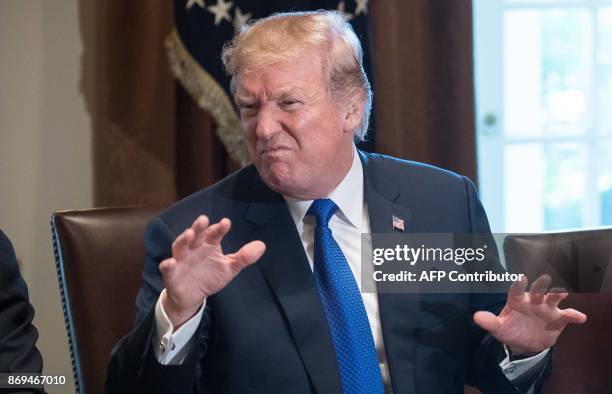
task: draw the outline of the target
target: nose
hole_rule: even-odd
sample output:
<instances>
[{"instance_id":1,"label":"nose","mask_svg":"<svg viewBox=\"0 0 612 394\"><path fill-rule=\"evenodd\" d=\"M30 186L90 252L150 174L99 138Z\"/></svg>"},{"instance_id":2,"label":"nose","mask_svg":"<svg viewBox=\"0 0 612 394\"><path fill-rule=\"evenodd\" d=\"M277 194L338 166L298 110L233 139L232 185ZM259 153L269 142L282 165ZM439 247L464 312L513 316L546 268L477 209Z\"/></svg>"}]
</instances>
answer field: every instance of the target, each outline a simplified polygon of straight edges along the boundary
<instances>
[{"instance_id":1,"label":"nose","mask_svg":"<svg viewBox=\"0 0 612 394\"><path fill-rule=\"evenodd\" d=\"M257 121L255 132L258 138L263 139L270 139L281 130L281 126L280 122L279 115L276 110L272 105L262 105L258 113L256 121Z\"/></svg>"}]
</instances>

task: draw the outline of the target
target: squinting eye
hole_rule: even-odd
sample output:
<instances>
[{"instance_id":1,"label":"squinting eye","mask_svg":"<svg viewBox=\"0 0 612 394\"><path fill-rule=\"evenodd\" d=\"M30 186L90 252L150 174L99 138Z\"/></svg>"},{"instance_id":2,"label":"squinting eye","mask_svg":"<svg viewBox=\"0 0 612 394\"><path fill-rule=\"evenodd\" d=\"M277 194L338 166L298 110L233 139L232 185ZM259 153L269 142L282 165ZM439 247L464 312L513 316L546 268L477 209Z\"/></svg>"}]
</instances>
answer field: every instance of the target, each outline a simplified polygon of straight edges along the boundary
<instances>
[{"instance_id":1,"label":"squinting eye","mask_svg":"<svg viewBox=\"0 0 612 394\"><path fill-rule=\"evenodd\" d=\"M282 106L287 107L293 107L301 103L297 100L293 100L289 99L287 100L283 100L281 103Z\"/></svg>"},{"instance_id":2,"label":"squinting eye","mask_svg":"<svg viewBox=\"0 0 612 394\"><path fill-rule=\"evenodd\" d=\"M239 108L240 112L245 115L253 115L257 113L257 105L251 104L243 104L245 105L240 105Z\"/></svg>"}]
</instances>

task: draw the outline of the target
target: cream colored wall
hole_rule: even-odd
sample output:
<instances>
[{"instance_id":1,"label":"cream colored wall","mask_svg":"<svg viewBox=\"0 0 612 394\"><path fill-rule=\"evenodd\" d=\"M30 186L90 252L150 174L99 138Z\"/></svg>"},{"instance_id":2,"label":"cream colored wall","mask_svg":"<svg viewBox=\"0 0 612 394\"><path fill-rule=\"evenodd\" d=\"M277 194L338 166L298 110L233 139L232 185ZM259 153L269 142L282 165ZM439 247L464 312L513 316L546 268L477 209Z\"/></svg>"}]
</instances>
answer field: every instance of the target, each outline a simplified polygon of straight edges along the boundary
<instances>
[{"instance_id":1,"label":"cream colored wall","mask_svg":"<svg viewBox=\"0 0 612 394\"><path fill-rule=\"evenodd\" d=\"M31 299L36 311L35 323L40 333L38 346L43 355L45 373L66 374L71 384L63 387L47 387L50 393L73 393L71 368L55 270L49 226L50 216L55 210L92 207L92 172L91 125L80 86L81 70L81 55L84 47L79 24L79 4L77 0L47 1L1 0L0 5L0 226L13 240L17 254L22 263L24 276L29 286Z\"/></svg>"}]
</instances>

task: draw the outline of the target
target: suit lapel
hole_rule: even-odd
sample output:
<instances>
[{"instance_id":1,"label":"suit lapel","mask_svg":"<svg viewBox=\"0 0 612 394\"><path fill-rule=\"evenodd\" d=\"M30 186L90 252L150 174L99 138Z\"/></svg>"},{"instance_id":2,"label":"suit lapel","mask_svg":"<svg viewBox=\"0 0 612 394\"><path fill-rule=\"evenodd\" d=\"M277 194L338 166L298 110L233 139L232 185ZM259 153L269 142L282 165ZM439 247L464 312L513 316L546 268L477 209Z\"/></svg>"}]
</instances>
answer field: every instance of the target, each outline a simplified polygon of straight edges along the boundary
<instances>
[{"instance_id":1,"label":"suit lapel","mask_svg":"<svg viewBox=\"0 0 612 394\"><path fill-rule=\"evenodd\" d=\"M419 294L386 294L378 293L379 312L387 361L393 390L397 393L413 393L415 389L415 375L416 343L414 339L419 313ZM400 193L393 182L389 180L390 175L383 169L377 168L366 155L360 152L364 170L364 194L368 209L371 234L393 232L393 220L394 216L404 221L404 231L409 232L412 228L411 213L409 209L396 203L400 197Z\"/></svg>"},{"instance_id":2,"label":"suit lapel","mask_svg":"<svg viewBox=\"0 0 612 394\"><path fill-rule=\"evenodd\" d=\"M257 265L261 269L283 312L299 353L316 392L325 393L343 392L333 344L326 319L302 243L285 201L280 195L271 191L259 179L261 191L269 196L265 198L259 198L250 203L244 219L252 225L251 231L246 235L246 242L257 239L266 243L267 250Z\"/></svg>"}]
</instances>

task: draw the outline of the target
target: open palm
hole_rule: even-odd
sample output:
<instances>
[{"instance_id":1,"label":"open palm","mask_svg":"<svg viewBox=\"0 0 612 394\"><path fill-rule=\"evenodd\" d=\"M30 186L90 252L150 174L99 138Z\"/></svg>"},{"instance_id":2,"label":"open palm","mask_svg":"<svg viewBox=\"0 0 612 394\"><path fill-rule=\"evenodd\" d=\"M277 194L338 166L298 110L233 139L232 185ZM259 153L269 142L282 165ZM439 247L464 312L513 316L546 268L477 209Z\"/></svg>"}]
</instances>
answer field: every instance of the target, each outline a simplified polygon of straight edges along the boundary
<instances>
[{"instance_id":1,"label":"open palm","mask_svg":"<svg viewBox=\"0 0 612 394\"><path fill-rule=\"evenodd\" d=\"M506 345L513 353L527 355L536 354L554 345L565 326L570 323L584 323L587 318L585 314L573 309L561 309L557 306L569 294L565 292L547 292L551 282L551 278L545 274L532 283L530 291L526 292L528 282L525 276L519 281L515 282L509 290L507 303L499 315L484 311L475 312L474 321L498 340Z\"/></svg>"},{"instance_id":2,"label":"open palm","mask_svg":"<svg viewBox=\"0 0 612 394\"><path fill-rule=\"evenodd\" d=\"M209 224L209 219L203 215L195 220L191 227L187 229L177 237L172 246L172 257L161 262L160 267L166 289L165 296L162 300L166 313L176 328L196 313L205 298L219 291L229 283L242 269L258 260L263 254L265 250L265 244L260 241L253 241L243 246L238 252L230 254L224 254L220 243L231 227L230 219L225 218L214 224Z\"/></svg>"}]
</instances>

